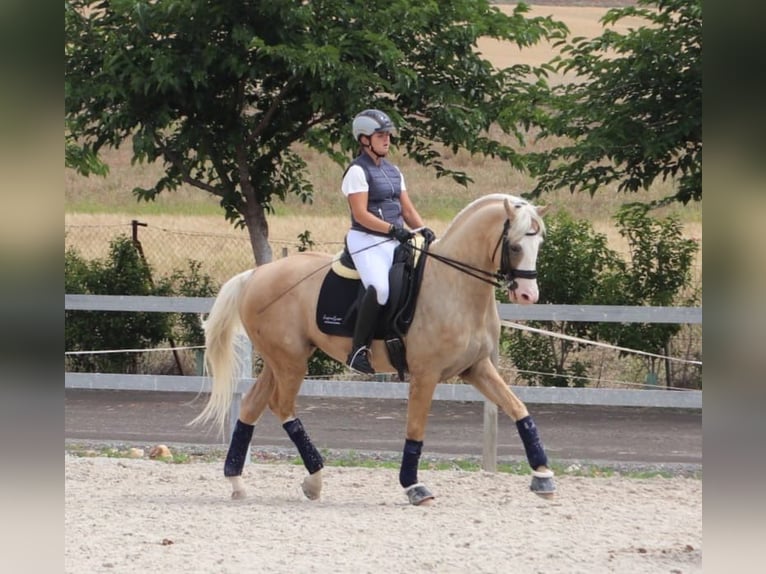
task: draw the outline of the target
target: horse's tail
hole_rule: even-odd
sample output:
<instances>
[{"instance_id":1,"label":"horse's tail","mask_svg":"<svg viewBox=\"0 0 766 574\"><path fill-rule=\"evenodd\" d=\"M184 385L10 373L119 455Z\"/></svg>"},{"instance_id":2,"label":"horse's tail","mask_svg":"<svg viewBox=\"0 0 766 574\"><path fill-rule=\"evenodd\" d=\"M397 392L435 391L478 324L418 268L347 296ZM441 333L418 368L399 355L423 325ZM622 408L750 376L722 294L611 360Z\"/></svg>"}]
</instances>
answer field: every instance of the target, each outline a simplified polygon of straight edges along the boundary
<instances>
[{"instance_id":1,"label":"horse's tail","mask_svg":"<svg viewBox=\"0 0 766 574\"><path fill-rule=\"evenodd\" d=\"M205 423L213 419L219 426L224 435L225 423L239 375L243 366L239 360L240 354L236 353L234 336L236 332L242 329L239 313L239 308L244 288L253 270L248 270L229 279L221 288L207 318L203 323L206 346L204 356L205 371L212 375L212 386L209 399L203 410L190 424Z\"/></svg>"}]
</instances>

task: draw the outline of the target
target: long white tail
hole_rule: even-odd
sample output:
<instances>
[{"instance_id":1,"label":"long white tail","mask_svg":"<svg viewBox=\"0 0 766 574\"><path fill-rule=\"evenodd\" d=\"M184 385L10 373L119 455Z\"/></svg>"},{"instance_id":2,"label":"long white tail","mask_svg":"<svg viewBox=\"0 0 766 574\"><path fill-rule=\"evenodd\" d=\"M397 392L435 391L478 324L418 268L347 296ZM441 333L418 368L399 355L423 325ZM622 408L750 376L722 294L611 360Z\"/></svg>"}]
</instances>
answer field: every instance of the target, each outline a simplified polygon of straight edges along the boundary
<instances>
[{"instance_id":1,"label":"long white tail","mask_svg":"<svg viewBox=\"0 0 766 574\"><path fill-rule=\"evenodd\" d=\"M204 356L205 372L212 375L212 388L208 402L203 410L190 424L204 423L212 420L216 422L224 434L225 423L242 365L238 361L234 335L243 328L239 315L239 307L244 287L253 270L248 270L231 278L222 286L207 318L203 324L206 348Z\"/></svg>"}]
</instances>

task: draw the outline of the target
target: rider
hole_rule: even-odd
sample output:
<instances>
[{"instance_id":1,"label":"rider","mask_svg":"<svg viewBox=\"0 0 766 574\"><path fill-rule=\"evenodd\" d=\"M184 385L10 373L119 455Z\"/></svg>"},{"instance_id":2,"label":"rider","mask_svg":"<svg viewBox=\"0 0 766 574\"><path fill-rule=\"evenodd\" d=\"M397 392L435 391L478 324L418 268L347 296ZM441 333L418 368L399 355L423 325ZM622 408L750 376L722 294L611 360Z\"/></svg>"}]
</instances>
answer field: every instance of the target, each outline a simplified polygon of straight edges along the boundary
<instances>
[{"instance_id":1,"label":"rider","mask_svg":"<svg viewBox=\"0 0 766 574\"><path fill-rule=\"evenodd\" d=\"M379 315L389 296L389 274L396 245L408 241L414 233L403 226L405 222L411 228L418 228L429 244L435 237L434 232L425 227L407 192L403 176L399 168L386 160L395 126L387 114L374 108L361 112L353 119L352 134L360 146L360 152L344 174L341 188L349 203L351 214L351 227L346 238L347 246L366 290L358 310L351 352L347 360L347 366L362 374L375 374L370 362L370 347Z\"/></svg>"}]
</instances>

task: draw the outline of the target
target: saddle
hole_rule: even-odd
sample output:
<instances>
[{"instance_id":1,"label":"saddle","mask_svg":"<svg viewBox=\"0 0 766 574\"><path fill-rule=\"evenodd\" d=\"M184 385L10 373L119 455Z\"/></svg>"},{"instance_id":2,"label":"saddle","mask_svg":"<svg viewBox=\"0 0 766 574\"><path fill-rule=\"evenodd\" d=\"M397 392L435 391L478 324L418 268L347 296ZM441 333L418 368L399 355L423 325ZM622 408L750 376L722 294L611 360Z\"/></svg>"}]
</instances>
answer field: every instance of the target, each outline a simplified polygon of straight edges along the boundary
<instances>
[{"instance_id":1,"label":"saddle","mask_svg":"<svg viewBox=\"0 0 766 574\"><path fill-rule=\"evenodd\" d=\"M410 328L415 311L426 258L420 255L428 249L422 236L417 235L409 242L401 244L395 249L392 267L389 272L389 298L381 313L373 338L385 341L389 360L396 370L401 382L408 370L404 337ZM322 283L317 304L316 316L317 326L325 334L352 337L356 320L357 310L365 290L347 247L335 255L333 262Z\"/></svg>"}]
</instances>

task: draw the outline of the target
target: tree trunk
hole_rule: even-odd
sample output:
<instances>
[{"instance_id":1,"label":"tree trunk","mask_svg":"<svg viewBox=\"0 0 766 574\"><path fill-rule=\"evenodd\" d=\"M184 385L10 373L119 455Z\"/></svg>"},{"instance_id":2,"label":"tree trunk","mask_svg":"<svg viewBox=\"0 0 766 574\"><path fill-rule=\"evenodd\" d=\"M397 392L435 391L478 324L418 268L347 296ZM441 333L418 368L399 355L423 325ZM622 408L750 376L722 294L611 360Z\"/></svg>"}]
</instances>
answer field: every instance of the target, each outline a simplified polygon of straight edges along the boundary
<instances>
[{"instance_id":1,"label":"tree trunk","mask_svg":"<svg viewBox=\"0 0 766 574\"><path fill-rule=\"evenodd\" d=\"M244 200L244 204L242 213L248 230L251 246L256 266L271 262L272 258L272 252L268 241L269 231L265 212L263 207L257 199L256 191L252 181L248 167L247 156L244 145L237 147L237 156L241 190Z\"/></svg>"},{"instance_id":2,"label":"tree trunk","mask_svg":"<svg viewBox=\"0 0 766 574\"><path fill-rule=\"evenodd\" d=\"M254 202L248 202L244 215L245 220L256 265L262 265L272 260L272 251L268 239L268 224L263 207L259 204Z\"/></svg>"}]
</instances>

